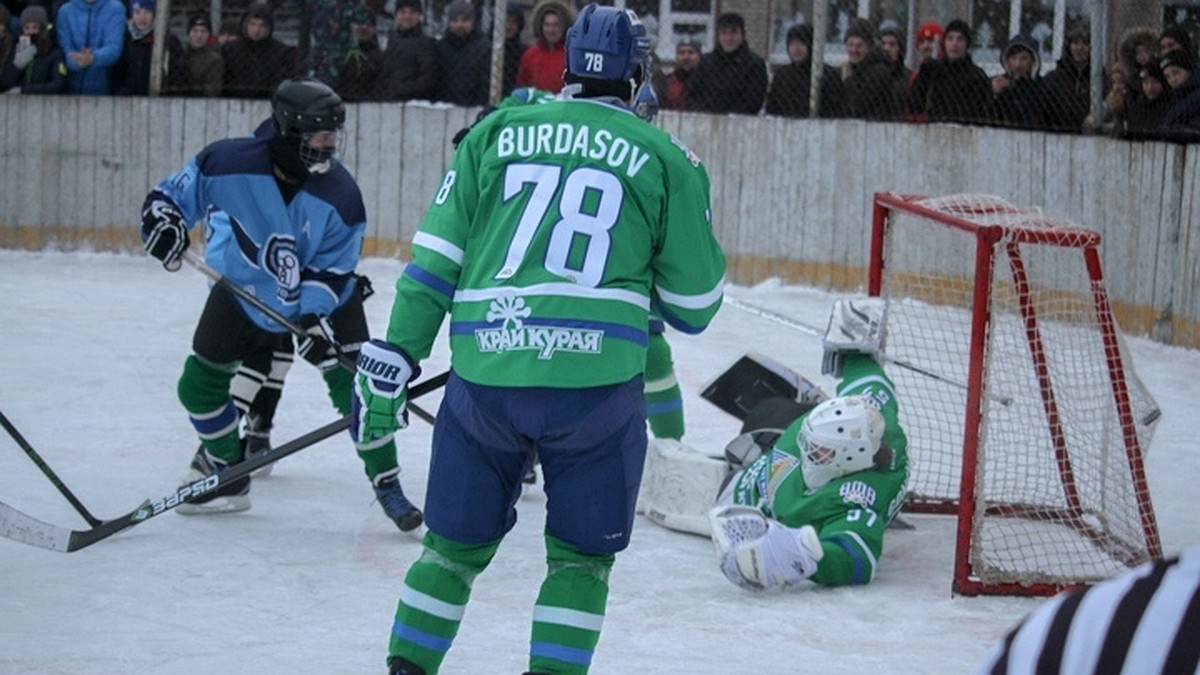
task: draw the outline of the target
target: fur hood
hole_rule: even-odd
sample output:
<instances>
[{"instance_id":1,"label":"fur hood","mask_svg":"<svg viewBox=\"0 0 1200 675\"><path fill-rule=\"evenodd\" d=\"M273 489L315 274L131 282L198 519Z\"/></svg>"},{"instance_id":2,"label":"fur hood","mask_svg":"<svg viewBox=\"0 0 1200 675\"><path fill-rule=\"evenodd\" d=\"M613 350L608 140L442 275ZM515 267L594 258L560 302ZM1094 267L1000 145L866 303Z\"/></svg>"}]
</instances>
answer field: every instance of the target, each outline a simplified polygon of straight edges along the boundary
<instances>
[{"instance_id":1,"label":"fur hood","mask_svg":"<svg viewBox=\"0 0 1200 675\"><path fill-rule=\"evenodd\" d=\"M1124 31L1118 45L1118 59L1125 67L1131 77L1136 78L1140 68L1135 62L1136 47L1140 45L1149 46L1154 54L1158 54L1159 42L1159 32L1148 26L1135 26Z\"/></svg>"},{"instance_id":2,"label":"fur hood","mask_svg":"<svg viewBox=\"0 0 1200 675\"><path fill-rule=\"evenodd\" d=\"M563 19L564 27L564 41L566 32L574 24L575 14L569 3L558 0L539 0L532 10L531 17L531 24L533 35L538 42L544 42L544 37L542 33L542 19L548 11L556 10Z\"/></svg>"}]
</instances>

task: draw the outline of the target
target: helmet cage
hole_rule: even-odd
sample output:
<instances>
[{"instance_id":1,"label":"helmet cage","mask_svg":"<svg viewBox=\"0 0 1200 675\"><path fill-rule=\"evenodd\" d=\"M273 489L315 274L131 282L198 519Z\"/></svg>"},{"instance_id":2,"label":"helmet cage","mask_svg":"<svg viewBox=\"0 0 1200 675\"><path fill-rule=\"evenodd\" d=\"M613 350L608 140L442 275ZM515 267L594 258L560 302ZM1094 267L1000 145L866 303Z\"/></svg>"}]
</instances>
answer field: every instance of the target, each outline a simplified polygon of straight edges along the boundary
<instances>
[{"instance_id":1,"label":"helmet cage","mask_svg":"<svg viewBox=\"0 0 1200 675\"><path fill-rule=\"evenodd\" d=\"M296 79L283 82L277 89L273 98L272 126L277 135L294 142L297 153L311 173L318 174L327 172L332 167L332 160L341 144L346 114L346 109L341 98L327 85L316 79Z\"/></svg>"},{"instance_id":2,"label":"helmet cage","mask_svg":"<svg viewBox=\"0 0 1200 675\"><path fill-rule=\"evenodd\" d=\"M861 397L852 396L831 399L820 404L810 412L801 427L797 441L801 451L802 468L806 485L811 489L819 488L836 478L874 467L876 454L880 448L884 429L884 422L880 413Z\"/></svg>"}]
</instances>

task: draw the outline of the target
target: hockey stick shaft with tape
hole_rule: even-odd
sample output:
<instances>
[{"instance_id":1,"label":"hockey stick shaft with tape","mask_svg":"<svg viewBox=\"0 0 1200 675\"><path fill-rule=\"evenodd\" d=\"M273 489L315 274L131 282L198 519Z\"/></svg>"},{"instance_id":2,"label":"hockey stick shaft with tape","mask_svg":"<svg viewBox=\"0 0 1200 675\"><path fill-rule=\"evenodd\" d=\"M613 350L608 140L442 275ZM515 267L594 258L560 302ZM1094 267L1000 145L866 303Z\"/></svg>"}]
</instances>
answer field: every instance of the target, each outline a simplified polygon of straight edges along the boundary
<instances>
[{"instance_id":1,"label":"hockey stick shaft with tape","mask_svg":"<svg viewBox=\"0 0 1200 675\"><path fill-rule=\"evenodd\" d=\"M100 525L102 521L91 514L65 484L3 413L0 411L0 423L26 454L74 508L84 520L93 526Z\"/></svg>"},{"instance_id":2,"label":"hockey stick shaft with tape","mask_svg":"<svg viewBox=\"0 0 1200 675\"><path fill-rule=\"evenodd\" d=\"M254 307L298 338L303 339L309 337L305 330L246 290L228 280L225 276L205 263L200 257L189 251L184 251L183 260L203 274L216 284ZM434 424L435 416L422 408L410 402L407 407L415 415L430 424ZM339 351L338 362L340 366L352 372L356 372L356 364Z\"/></svg>"},{"instance_id":3,"label":"hockey stick shaft with tape","mask_svg":"<svg viewBox=\"0 0 1200 675\"><path fill-rule=\"evenodd\" d=\"M349 415L320 427L286 443L244 460L220 472L178 487L173 492L158 499L148 499L132 511L113 519L96 523L90 529L76 530L47 523L32 517L0 501L0 536L40 548L61 552L71 552L82 549L189 501L213 492L221 486L249 475L253 472L348 429L351 420ZM411 388L410 395L415 398L445 385L446 373L419 383Z\"/></svg>"}]
</instances>

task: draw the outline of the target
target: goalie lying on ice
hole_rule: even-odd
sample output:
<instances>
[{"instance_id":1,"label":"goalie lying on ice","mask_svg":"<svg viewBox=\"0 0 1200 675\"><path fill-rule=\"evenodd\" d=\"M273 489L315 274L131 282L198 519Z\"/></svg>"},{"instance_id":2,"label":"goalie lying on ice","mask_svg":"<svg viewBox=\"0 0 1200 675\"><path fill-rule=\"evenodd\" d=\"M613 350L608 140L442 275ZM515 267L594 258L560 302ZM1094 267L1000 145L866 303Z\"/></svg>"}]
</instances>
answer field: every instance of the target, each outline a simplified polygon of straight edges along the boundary
<instances>
[{"instance_id":1,"label":"goalie lying on ice","mask_svg":"<svg viewBox=\"0 0 1200 675\"><path fill-rule=\"evenodd\" d=\"M893 384L874 357L881 349L884 302L874 299L838 301L825 336L825 369L841 375L835 397L810 408L784 399L767 399L761 405L792 413L781 419L765 421L753 413L746 418L750 429L726 449L726 460L732 468L707 519L722 571L733 584L752 590L793 587L808 579L821 585L836 586L868 583L873 579L882 548L884 530L903 504L908 476L907 440L898 420L898 404ZM668 527L687 521L655 513L647 507L647 515ZM669 451L650 458L667 466L684 465L670 460ZM647 465L647 483L653 484L655 467ZM752 431L764 427L787 427L782 432ZM675 527L695 532L698 528Z\"/></svg>"}]
</instances>

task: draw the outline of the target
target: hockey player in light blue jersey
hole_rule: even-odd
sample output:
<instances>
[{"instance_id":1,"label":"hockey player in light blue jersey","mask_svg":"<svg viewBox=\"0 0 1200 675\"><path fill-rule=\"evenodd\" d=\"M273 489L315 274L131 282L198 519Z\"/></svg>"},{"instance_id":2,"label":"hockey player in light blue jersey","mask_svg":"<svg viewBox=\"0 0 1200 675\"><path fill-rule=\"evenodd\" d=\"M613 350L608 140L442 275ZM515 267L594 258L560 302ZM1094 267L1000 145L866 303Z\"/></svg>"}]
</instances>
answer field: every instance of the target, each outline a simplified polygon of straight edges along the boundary
<instances>
[{"instance_id":1,"label":"hockey player in light blue jersey","mask_svg":"<svg viewBox=\"0 0 1200 675\"><path fill-rule=\"evenodd\" d=\"M353 359L369 335L354 274L366 225L365 208L357 184L335 155L345 119L345 106L331 88L315 79L283 81L273 96L270 134L219 141L203 149L190 163L157 185L144 200L141 231L146 250L172 272L178 269L189 242L187 231L198 221L206 222L206 262L232 282L307 331L308 336L295 346L298 354L321 369L333 405L342 415L350 413L352 373L338 366L339 352ZM188 481L211 474L244 459L244 441L239 438L237 410L230 396L230 382L244 357L263 348L291 352L291 334L259 310L220 287L214 285L195 331L192 354L186 359L177 392L202 442L191 463ZM401 530L412 530L422 523L422 513L406 499L398 481L399 470L393 436L384 434L355 445L383 509ZM176 511L187 515L249 509L249 477L219 489L213 497L181 505Z\"/></svg>"}]
</instances>

